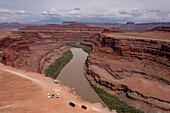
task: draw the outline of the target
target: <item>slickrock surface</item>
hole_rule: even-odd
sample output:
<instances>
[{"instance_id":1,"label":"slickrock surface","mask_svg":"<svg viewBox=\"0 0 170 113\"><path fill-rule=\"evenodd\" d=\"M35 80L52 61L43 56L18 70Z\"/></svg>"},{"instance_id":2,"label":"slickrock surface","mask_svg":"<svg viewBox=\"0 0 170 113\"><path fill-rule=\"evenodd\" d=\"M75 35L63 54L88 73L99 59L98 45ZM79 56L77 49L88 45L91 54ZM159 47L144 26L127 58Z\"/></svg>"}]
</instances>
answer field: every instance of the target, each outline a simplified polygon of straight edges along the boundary
<instances>
[{"instance_id":1,"label":"slickrock surface","mask_svg":"<svg viewBox=\"0 0 170 113\"><path fill-rule=\"evenodd\" d=\"M9 67L0 64L0 84L1 82L0 89L0 113L57 113L107 113L111 113L107 108L103 108L100 104L96 103L94 104L87 102L84 101L78 96L76 94L72 89L66 86L62 85L62 84L59 80L59 84L55 84L53 80L53 79L45 77L45 75L37 74L38 73L27 72ZM53 98L48 99L47 96L49 94L55 94ZM68 102L74 102L76 106L74 107L70 106ZM87 109L86 110L81 108L81 105L86 105ZM57 92L59 92L61 97L57 98L56 99ZM112 111L112 113L116 113L115 111Z\"/></svg>"},{"instance_id":2,"label":"slickrock surface","mask_svg":"<svg viewBox=\"0 0 170 113\"><path fill-rule=\"evenodd\" d=\"M170 33L160 32L147 32L145 33L114 33L96 34L96 36L92 37L91 40L86 40L86 44L92 45L93 49L91 53L86 62L86 69L87 77L92 83L92 84L96 85L111 94L115 94L119 95L120 99L133 106L143 111L151 113L161 112L161 113L170 111Z\"/></svg>"}]
</instances>

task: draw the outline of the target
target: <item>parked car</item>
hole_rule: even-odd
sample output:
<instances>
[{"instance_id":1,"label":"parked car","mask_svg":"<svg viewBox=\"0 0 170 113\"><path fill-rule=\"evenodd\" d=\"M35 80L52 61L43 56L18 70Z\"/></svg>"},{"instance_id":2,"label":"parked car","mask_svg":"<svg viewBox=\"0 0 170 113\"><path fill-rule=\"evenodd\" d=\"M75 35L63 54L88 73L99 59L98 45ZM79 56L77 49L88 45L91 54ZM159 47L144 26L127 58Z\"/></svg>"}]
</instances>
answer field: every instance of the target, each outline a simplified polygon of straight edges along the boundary
<instances>
[{"instance_id":1,"label":"parked car","mask_svg":"<svg viewBox=\"0 0 170 113\"><path fill-rule=\"evenodd\" d=\"M48 100L50 98L50 94L48 94L47 98L48 96Z\"/></svg>"},{"instance_id":2,"label":"parked car","mask_svg":"<svg viewBox=\"0 0 170 113\"><path fill-rule=\"evenodd\" d=\"M58 80L54 80L54 83L58 84Z\"/></svg>"},{"instance_id":3,"label":"parked car","mask_svg":"<svg viewBox=\"0 0 170 113\"><path fill-rule=\"evenodd\" d=\"M60 95L58 91L57 96L57 98L59 98L59 94Z\"/></svg>"},{"instance_id":4,"label":"parked car","mask_svg":"<svg viewBox=\"0 0 170 113\"><path fill-rule=\"evenodd\" d=\"M84 109L86 109L88 108L84 105L80 106Z\"/></svg>"},{"instance_id":5,"label":"parked car","mask_svg":"<svg viewBox=\"0 0 170 113\"><path fill-rule=\"evenodd\" d=\"M52 94L52 98L54 98L54 94Z\"/></svg>"},{"instance_id":6,"label":"parked car","mask_svg":"<svg viewBox=\"0 0 170 113\"><path fill-rule=\"evenodd\" d=\"M68 104L73 107L75 107L75 104L71 102Z\"/></svg>"}]
</instances>

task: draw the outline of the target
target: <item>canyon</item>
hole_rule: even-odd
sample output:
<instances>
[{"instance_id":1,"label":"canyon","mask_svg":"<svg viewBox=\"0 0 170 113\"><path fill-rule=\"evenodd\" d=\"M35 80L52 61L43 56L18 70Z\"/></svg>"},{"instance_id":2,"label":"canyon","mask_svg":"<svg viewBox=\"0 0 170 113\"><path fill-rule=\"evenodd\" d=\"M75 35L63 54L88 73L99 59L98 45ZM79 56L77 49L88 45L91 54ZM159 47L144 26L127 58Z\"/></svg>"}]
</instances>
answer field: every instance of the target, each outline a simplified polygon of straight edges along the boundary
<instances>
[{"instance_id":1,"label":"canyon","mask_svg":"<svg viewBox=\"0 0 170 113\"><path fill-rule=\"evenodd\" d=\"M165 31L157 32L157 30L151 30L155 32L133 33L109 33L97 34L89 40L86 40L86 44L92 45L93 49L86 61L86 76L89 81L94 85L99 87L103 89L107 92L111 94L115 94L119 96L121 100L138 109L142 111L151 113L160 112L170 112L170 102L169 98L170 92L170 60L170 33Z\"/></svg>"},{"instance_id":2,"label":"canyon","mask_svg":"<svg viewBox=\"0 0 170 113\"><path fill-rule=\"evenodd\" d=\"M25 73L29 76L34 79L43 79L42 83L47 82L51 85L52 79L46 78L42 75L36 73L42 73L54 60L58 58L66 51L71 47L64 44L67 42L74 41L80 41L84 45L92 47L92 51L89 55L86 61L85 66L85 75L89 82L94 85L104 90L110 94L118 95L121 100L134 107L141 110L141 111L153 113L158 112L170 112L170 102L169 98L170 92L170 58L170 34L167 28L162 28L158 30L153 30L145 32L139 33L126 33L121 31L117 29L113 29L109 28L104 30L100 27L90 27L81 23L76 23L69 25L61 26L52 24L43 26L34 26L22 28L16 31L4 30L0 31L0 61L3 65L1 71L0 70L3 79L5 76L12 76L8 73L4 72L4 68L18 72ZM108 110L104 111L102 107L99 108L104 112L109 112ZM7 82L9 80L6 78L3 83ZM61 85L62 90L65 90L64 86ZM69 87L66 92L70 91ZM77 94L76 96L72 98L77 98ZM10 107L6 106L5 109ZM80 112L79 108L76 109ZM15 81L19 79L18 77ZM44 79L48 79L47 81Z\"/></svg>"},{"instance_id":3,"label":"canyon","mask_svg":"<svg viewBox=\"0 0 170 113\"><path fill-rule=\"evenodd\" d=\"M62 113L81 113L79 112L86 113L116 113L116 110L109 110L108 108L104 108L100 103L92 103L82 100L81 96L78 96L74 90L69 87L62 84L60 80L58 84L54 84L54 80L49 77L45 77L43 73L46 68L58 58L60 58L64 52L71 48L71 47L64 44L68 41L81 41L89 37L95 33L82 31L83 32L77 31L79 32L71 31L56 31L46 30L41 31L23 30L25 31L19 30L20 31L1 30L0 33L0 77L1 85L0 89L1 93L0 98L0 113L19 113L17 112L27 113L28 112L35 113L39 112L44 113L50 112L51 113L57 112ZM47 96L49 94L55 94L55 97L48 99ZM70 107L69 102L75 103L76 107ZM60 92L60 97L58 100L56 97L57 92ZM80 106L84 105L88 108L85 110Z\"/></svg>"}]
</instances>

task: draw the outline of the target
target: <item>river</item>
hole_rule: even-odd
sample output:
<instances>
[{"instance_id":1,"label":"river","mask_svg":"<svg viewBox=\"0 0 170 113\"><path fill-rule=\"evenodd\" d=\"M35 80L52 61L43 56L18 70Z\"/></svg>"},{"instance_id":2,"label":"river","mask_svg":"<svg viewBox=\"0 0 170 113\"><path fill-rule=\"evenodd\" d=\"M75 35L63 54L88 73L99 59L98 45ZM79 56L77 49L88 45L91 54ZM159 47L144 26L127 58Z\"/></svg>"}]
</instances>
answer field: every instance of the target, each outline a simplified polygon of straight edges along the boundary
<instances>
[{"instance_id":1,"label":"river","mask_svg":"<svg viewBox=\"0 0 170 113\"><path fill-rule=\"evenodd\" d=\"M86 59L88 55L88 54L81 49L77 48L72 48L71 50L73 54L73 58L70 61L61 71L57 78L58 79L65 85L66 85L72 88L75 88L75 91L83 100L88 101L94 103L101 103L105 108L106 106L104 102L103 102L90 85L86 78L84 74L84 64Z\"/></svg>"}]
</instances>

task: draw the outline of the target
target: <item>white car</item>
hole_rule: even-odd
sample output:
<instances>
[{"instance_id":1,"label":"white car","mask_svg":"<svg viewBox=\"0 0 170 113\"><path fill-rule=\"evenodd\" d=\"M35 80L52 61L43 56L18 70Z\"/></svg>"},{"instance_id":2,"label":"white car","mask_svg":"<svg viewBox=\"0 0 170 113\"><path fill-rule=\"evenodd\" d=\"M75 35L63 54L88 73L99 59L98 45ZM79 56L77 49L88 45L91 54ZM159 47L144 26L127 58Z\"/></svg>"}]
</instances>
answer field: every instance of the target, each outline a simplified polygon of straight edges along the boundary
<instances>
[{"instance_id":1,"label":"white car","mask_svg":"<svg viewBox=\"0 0 170 113\"><path fill-rule=\"evenodd\" d=\"M58 80L54 80L54 83L58 84Z\"/></svg>"},{"instance_id":2,"label":"white car","mask_svg":"<svg viewBox=\"0 0 170 113\"><path fill-rule=\"evenodd\" d=\"M60 95L58 91L57 96L57 98L59 98L59 94Z\"/></svg>"},{"instance_id":3,"label":"white car","mask_svg":"<svg viewBox=\"0 0 170 113\"><path fill-rule=\"evenodd\" d=\"M50 94L48 94L48 100L50 98Z\"/></svg>"}]
</instances>

